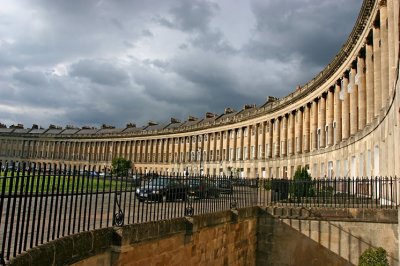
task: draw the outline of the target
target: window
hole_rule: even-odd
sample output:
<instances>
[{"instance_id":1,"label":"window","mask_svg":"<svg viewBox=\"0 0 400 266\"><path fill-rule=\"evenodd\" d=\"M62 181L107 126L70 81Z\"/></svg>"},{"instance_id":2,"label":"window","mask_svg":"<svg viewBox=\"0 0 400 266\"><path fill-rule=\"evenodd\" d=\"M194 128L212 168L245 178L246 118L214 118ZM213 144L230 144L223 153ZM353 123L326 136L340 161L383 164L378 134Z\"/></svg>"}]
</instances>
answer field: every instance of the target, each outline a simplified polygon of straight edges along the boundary
<instances>
[{"instance_id":1,"label":"window","mask_svg":"<svg viewBox=\"0 0 400 266\"><path fill-rule=\"evenodd\" d=\"M244 147L243 150L243 156L244 160L247 160L247 147Z\"/></svg>"},{"instance_id":2,"label":"window","mask_svg":"<svg viewBox=\"0 0 400 266\"><path fill-rule=\"evenodd\" d=\"M255 147L253 146L251 146L251 159L255 159Z\"/></svg>"},{"instance_id":3,"label":"window","mask_svg":"<svg viewBox=\"0 0 400 266\"><path fill-rule=\"evenodd\" d=\"M262 145L259 145L258 148L258 156L260 160L262 157Z\"/></svg>"}]
</instances>

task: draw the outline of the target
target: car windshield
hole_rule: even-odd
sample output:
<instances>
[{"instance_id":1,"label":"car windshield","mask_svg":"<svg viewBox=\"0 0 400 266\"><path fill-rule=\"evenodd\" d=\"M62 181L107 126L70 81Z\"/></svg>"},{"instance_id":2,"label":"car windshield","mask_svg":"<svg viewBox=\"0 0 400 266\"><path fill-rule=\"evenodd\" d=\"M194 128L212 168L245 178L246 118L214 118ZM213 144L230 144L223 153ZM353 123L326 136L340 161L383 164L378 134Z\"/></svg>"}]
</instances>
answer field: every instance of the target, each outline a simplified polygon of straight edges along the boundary
<instances>
[{"instance_id":1,"label":"car windshield","mask_svg":"<svg viewBox=\"0 0 400 266\"><path fill-rule=\"evenodd\" d=\"M168 185L170 180L166 179L156 178L158 179L154 179L147 184L150 186L164 186Z\"/></svg>"}]
</instances>

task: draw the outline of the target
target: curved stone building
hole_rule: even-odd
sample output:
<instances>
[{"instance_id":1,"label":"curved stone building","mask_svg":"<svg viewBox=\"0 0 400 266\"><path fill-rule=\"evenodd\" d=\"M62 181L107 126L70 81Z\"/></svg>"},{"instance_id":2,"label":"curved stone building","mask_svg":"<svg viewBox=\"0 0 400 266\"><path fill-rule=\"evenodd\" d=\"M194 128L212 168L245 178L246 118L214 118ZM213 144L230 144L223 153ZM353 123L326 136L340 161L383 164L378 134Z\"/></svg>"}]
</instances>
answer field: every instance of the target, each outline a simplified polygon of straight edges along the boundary
<instances>
[{"instance_id":1,"label":"curved stone building","mask_svg":"<svg viewBox=\"0 0 400 266\"><path fill-rule=\"evenodd\" d=\"M101 129L50 126L47 130L35 126L27 130L20 125L0 128L0 160L33 162L94 165L102 169L109 168L113 157L124 157L132 161L135 169L143 171L183 172L217 174L232 172L243 177L291 177L298 166L308 166L313 177L352 177L400 174L400 158L395 147L400 147L399 48L399 0L364 0L362 7L352 33L338 54L315 78L282 99L269 97L264 105L257 107L249 104L237 111L227 108L222 115L207 113L201 118L189 117L184 123L172 117L169 123L161 124L149 122L147 126L139 128L132 123L121 129L104 125Z\"/></svg>"}]
</instances>

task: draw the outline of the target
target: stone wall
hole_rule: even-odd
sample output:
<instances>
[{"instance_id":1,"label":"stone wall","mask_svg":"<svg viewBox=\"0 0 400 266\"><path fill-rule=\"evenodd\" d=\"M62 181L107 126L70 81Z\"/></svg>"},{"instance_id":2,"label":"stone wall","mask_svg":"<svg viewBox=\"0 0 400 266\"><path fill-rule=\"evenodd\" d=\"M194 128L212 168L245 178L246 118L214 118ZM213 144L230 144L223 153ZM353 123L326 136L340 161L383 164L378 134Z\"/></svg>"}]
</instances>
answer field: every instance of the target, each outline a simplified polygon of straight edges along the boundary
<instances>
[{"instance_id":1,"label":"stone wall","mask_svg":"<svg viewBox=\"0 0 400 266\"><path fill-rule=\"evenodd\" d=\"M123 226L96 230L62 238L29 250L10 261L9 265L73 265L77 266L98 265L297 265L350 265L357 264L359 255L370 246L383 246L388 252L391 265L398 265L399 260L398 255L397 210L375 209L371 210L353 209L296 208L286 207L273 207L265 208L253 207L244 209L235 210L178 219Z\"/></svg>"},{"instance_id":2,"label":"stone wall","mask_svg":"<svg viewBox=\"0 0 400 266\"><path fill-rule=\"evenodd\" d=\"M328 209L318 208L312 209L284 207L280 208L269 208L259 212L258 236L257 265L357 265L359 256L369 247L384 247L387 251L390 265L399 265L398 253L397 210L372 209L368 210L354 209Z\"/></svg>"}]
</instances>

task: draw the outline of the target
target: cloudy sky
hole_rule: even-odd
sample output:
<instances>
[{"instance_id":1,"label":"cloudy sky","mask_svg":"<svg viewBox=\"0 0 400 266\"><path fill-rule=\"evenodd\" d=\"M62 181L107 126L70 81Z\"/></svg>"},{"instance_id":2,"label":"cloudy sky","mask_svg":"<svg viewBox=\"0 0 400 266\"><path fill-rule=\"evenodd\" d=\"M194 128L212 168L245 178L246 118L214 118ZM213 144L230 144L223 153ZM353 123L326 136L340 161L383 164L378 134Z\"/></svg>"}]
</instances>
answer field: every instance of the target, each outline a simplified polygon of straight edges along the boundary
<instances>
[{"instance_id":1,"label":"cloudy sky","mask_svg":"<svg viewBox=\"0 0 400 266\"><path fill-rule=\"evenodd\" d=\"M354 25L361 5L360 0L147 0L0 0L0 122L8 125L22 123L28 128L35 123L47 128L50 123L62 126L70 124L78 126L87 125L97 126L104 123L123 128L128 121L143 126L149 120L166 121L172 116L184 121L189 114L202 118L206 112L222 113L225 107L239 109L245 104L263 105L268 95L282 97L293 91L296 85L305 83L321 70L334 56L346 40Z\"/></svg>"}]
</instances>

